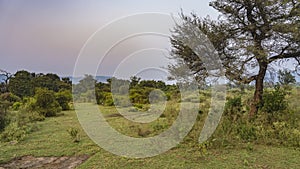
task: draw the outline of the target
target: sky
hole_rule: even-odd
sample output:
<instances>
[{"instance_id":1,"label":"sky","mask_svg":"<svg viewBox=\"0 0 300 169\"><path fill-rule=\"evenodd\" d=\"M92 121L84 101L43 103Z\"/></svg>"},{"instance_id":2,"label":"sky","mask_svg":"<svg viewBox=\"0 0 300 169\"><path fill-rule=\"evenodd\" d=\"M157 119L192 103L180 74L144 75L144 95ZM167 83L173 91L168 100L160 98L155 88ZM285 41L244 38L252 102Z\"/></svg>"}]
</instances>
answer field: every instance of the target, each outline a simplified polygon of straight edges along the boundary
<instances>
[{"instance_id":1,"label":"sky","mask_svg":"<svg viewBox=\"0 0 300 169\"><path fill-rule=\"evenodd\" d=\"M69 76L73 74L75 64L81 50L91 36L102 27L125 16L141 13L147 13L151 12L177 15L182 8L184 13L188 13L193 12L202 17L209 15L213 18L217 17L218 13L208 5L210 0L142 0L110 0L112 1L102 0L0 0L0 68L8 71L14 73L18 70L27 70L33 72L52 73L56 73L62 76ZM99 72L99 75L110 75L117 68L107 66L103 71ZM106 59L106 66L119 61L112 56L108 55ZM141 52L134 57L141 57L151 55L146 52ZM131 42L131 46L140 45L137 43L143 43L143 40ZM120 51L113 54L115 55L122 55ZM161 42L168 43L166 40Z\"/></svg>"}]
</instances>

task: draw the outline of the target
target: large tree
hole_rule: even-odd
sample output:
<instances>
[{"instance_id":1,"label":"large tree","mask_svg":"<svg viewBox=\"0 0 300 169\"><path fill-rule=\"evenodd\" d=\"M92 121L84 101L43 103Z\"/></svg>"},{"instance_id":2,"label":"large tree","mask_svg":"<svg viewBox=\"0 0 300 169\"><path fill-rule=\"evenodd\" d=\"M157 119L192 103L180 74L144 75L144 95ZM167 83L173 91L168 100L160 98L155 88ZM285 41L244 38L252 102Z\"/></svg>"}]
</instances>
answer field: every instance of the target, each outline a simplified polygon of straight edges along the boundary
<instances>
[{"instance_id":1,"label":"large tree","mask_svg":"<svg viewBox=\"0 0 300 169\"><path fill-rule=\"evenodd\" d=\"M22 98L25 97L29 96L33 96L34 94L34 88L33 81L35 74L29 72L24 70L23 70L16 72L12 78L10 79L8 87L10 92L11 92L16 95Z\"/></svg>"},{"instance_id":2,"label":"large tree","mask_svg":"<svg viewBox=\"0 0 300 169\"><path fill-rule=\"evenodd\" d=\"M200 18L194 14L187 16L182 13L183 24L176 27L171 38L171 42L173 47L172 55L175 59L183 61L198 77L207 75L201 57L194 57L198 55L186 44L181 40L184 35L187 26L191 24L196 25L204 33L214 46L216 51L219 55L222 64L225 69L225 75L230 80L242 84L248 84L255 81L255 91L251 107L249 114L251 118L255 116L262 101L264 85L264 79L267 73L272 67L292 59L298 66L300 63L300 4L299 0L214 0L209 5L221 13L219 19L215 21L208 18Z\"/></svg>"}]
</instances>

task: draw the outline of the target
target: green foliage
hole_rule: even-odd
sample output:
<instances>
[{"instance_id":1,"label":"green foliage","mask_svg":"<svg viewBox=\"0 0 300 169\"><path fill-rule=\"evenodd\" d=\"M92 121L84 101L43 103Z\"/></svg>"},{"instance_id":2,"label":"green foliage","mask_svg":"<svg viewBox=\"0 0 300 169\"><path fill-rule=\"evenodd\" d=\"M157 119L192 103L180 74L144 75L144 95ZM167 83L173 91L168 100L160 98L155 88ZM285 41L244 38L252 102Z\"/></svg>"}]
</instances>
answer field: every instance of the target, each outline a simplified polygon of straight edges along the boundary
<instances>
[{"instance_id":1,"label":"green foliage","mask_svg":"<svg viewBox=\"0 0 300 169\"><path fill-rule=\"evenodd\" d=\"M12 103L16 102L21 101L20 97L17 96L11 93L4 93L0 95L0 100L4 101L4 100L9 102Z\"/></svg>"},{"instance_id":2,"label":"green foliage","mask_svg":"<svg viewBox=\"0 0 300 169\"><path fill-rule=\"evenodd\" d=\"M13 77L10 79L8 87L11 92L16 95L22 98L27 97L31 97L36 93L34 93L37 88L46 88L55 92L57 92L61 90L71 90L72 86L72 84L69 78L63 78L63 80L61 80L59 76L55 74L49 73L45 75L41 73L39 74L31 73L27 71L22 70L15 73Z\"/></svg>"},{"instance_id":3,"label":"green foliage","mask_svg":"<svg viewBox=\"0 0 300 169\"><path fill-rule=\"evenodd\" d=\"M45 75L43 74L37 74L33 79L33 83L35 88L48 88L46 89L51 90L57 92L59 91L59 85L58 85L60 81L60 80L59 76L55 74L50 74L50 73Z\"/></svg>"},{"instance_id":4,"label":"green foliage","mask_svg":"<svg viewBox=\"0 0 300 169\"><path fill-rule=\"evenodd\" d=\"M31 122L41 121L45 120L45 116L44 115L39 113L38 111L34 110L26 109L26 107L21 107L14 117L16 117L15 120L16 121L17 121L22 124L33 123Z\"/></svg>"},{"instance_id":5,"label":"green foliage","mask_svg":"<svg viewBox=\"0 0 300 169\"><path fill-rule=\"evenodd\" d=\"M165 82L160 81L148 80L142 80L137 77L131 77L131 81L119 79L114 78L108 79L108 83L96 83L95 93L96 97L97 104L102 105L109 106L113 106L113 105L117 106L126 107L130 106L132 104L137 107L144 107L143 104L150 104L149 95L153 102L165 100L165 95L167 100L178 100L179 95L180 93L177 86L173 85L166 85ZM127 99L129 96L129 102ZM112 98L112 94L114 95ZM112 99L114 96L114 100Z\"/></svg>"},{"instance_id":6,"label":"green foliage","mask_svg":"<svg viewBox=\"0 0 300 169\"><path fill-rule=\"evenodd\" d=\"M197 147L199 152L201 156L205 156L208 155L208 151L210 147L211 149L212 143L208 141L204 142L200 144L199 143Z\"/></svg>"},{"instance_id":7,"label":"green foliage","mask_svg":"<svg viewBox=\"0 0 300 169\"><path fill-rule=\"evenodd\" d=\"M5 142L14 141L20 141L24 139L24 138L28 132L25 126L20 126L17 122L13 122L9 124L0 135L0 137L1 141Z\"/></svg>"},{"instance_id":8,"label":"green foliage","mask_svg":"<svg viewBox=\"0 0 300 169\"><path fill-rule=\"evenodd\" d=\"M112 93L108 92L97 92L96 96L97 100L97 104L108 106L113 106L114 104L113 98L112 97Z\"/></svg>"},{"instance_id":9,"label":"green foliage","mask_svg":"<svg viewBox=\"0 0 300 169\"><path fill-rule=\"evenodd\" d=\"M130 101L134 104L149 104L149 100L148 97L152 89L147 87L146 88L142 88L138 87L136 88L130 89L129 94Z\"/></svg>"},{"instance_id":10,"label":"green foliage","mask_svg":"<svg viewBox=\"0 0 300 169\"><path fill-rule=\"evenodd\" d=\"M47 89L39 88L36 91L35 97L36 101L35 106L35 110L41 114L42 115L46 117L57 116L55 115L61 111L61 108L58 102L56 101L54 92Z\"/></svg>"},{"instance_id":11,"label":"green foliage","mask_svg":"<svg viewBox=\"0 0 300 169\"><path fill-rule=\"evenodd\" d=\"M114 105L117 106L123 107L127 107L131 106L131 103L128 97L123 95L114 95Z\"/></svg>"},{"instance_id":12,"label":"green foliage","mask_svg":"<svg viewBox=\"0 0 300 169\"><path fill-rule=\"evenodd\" d=\"M211 72L207 70L205 61L209 55L204 55L209 49L214 48L216 53L224 57L218 57L223 68L225 68L225 77L231 81L241 84L248 84L255 81L255 94L248 117L252 118L257 114L259 105L262 101L263 90L264 86L264 79L270 64L277 62L282 62L299 57L300 38L299 33L300 21L299 23L300 9L300 1L291 1L249 0L245 1L241 0L214 0L210 2L210 6L217 10L221 15L216 21L208 17L204 18L198 16L194 13L188 15L181 13L182 24L177 24L172 32L171 41L172 47L171 56L177 63L169 66L169 73L175 77L181 76L181 71L189 79L190 75L180 70L187 68L204 84ZM254 74L248 72L253 72L254 69L258 71ZM287 82L293 81L289 76ZM194 48L197 46L205 46L202 48ZM203 43L208 40L211 43ZM217 58L211 57L211 61ZM300 63L296 62L299 67ZM189 43L193 44L191 47Z\"/></svg>"},{"instance_id":13,"label":"green foliage","mask_svg":"<svg viewBox=\"0 0 300 169\"><path fill-rule=\"evenodd\" d=\"M242 109L243 107L241 98L240 96L238 97L230 98L226 103L224 110L224 115L228 118L233 122L234 122L240 119L242 115Z\"/></svg>"},{"instance_id":14,"label":"green foliage","mask_svg":"<svg viewBox=\"0 0 300 169\"><path fill-rule=\"evenodd\" d=\"M300 130L299 115L289 106L287 98L294 98L298 97L296 89L293 89L294 94L287 93L285 89L279 86L274 87L276 88L265 91L264 100L264 105L261 109L261 113L252 121L248 121L247 114L243 113L245 103L249 99L247 94L240 95L240 93L233 93L229 92L230 97L227 101L222 119L213 137L218 140L218 145L213 146L220 146L226 147L229 145L233 145L237 142L241 142L254 144L275 145L281 145L286 146L299 147L299 132Z\"/></svg>"},{"instance_id":15,"label":"green foliage","mask_svg":"<svg viewBox=\"0 0 300 169\"><path fill-rule=\"evenodd\" d=\"M286 86L291 84L295 84L296 82L295 76L292 75L291 72L286 69L285 70L281 71L283 70L279 70L278 75L279 82L281 85L285 85Z\"/></svg>"},{"instance_id":16,"label":"green foliage","mask_svg":"<svg viewBox=\"0 0 300 169\"><path fill-rule=\"evenodd\" d=\"M63 90L61 91L57 92L59 93L55 93L55 97L57 102L58 102L62 109L63 110L70 110L70 108L69 104L72 100L72 95L70 91L68 90Z\"/></svg>"},{"instance_id":17,"label":"green foliage","mask_svg":"<svg viewBox=\"0 0 300 169\"><path fill-rule=\"evenodd\" d=\"M9 91L10 91L14 94L22 98L28 96L32 96L34 95L34 91L33 82L34 74L31 73L23 70L24 71L19 71L10 79L8 89L9 87Z\"/></svg>"},{"instance_id":18,"label":"green foliage","mask_svg":"<svg viewBox=\"0 0 300 169\"><path fill-rule=\"evenodd\" d=\"M285 98L287 93L286 92L284 89L279 86L275 86L274 90L268 91L265 92L263 98L263 106L261 109L262 111L267 113L270 121L274 118L274 116L278 114L287 113L288 103Z\"/></svg>"},{"instance_id":19,"label":"green foliage","mask_svg":"<svg viewBox=\"0 0 300 169\"><path fill-rule=\"evenodd\" d=\"M75 142L76 143L80 142L81 138L80 133L79 135L79 130L76 128L71 128L67 130L67 131L71 137L74 143Z\"/></svg>"},{"instance_id":20,"label":"green foliage","mask_svg":"<svg viewBox=\"0 0 300 169\"><path fill-rule=\"evenodd\" d=\"M15 111L17 111L24 105L20 102L16 102L12 105L12 109Z\"/></svg>"},{"instance_id":21,"label":"green foliage","mask_svg":"<svg viewBox=\"0 0 300 169\"><path fill-rule=\"evenodd\" d=\"M8 123L7 121L7 117L6 117L8 113L9 108L15 103L13 102L16 102L20 100L20 98L15 95L11 93L4 93L0 95L0 131L2 131Z\"/></svg>"},{"instance_id":22,"label":"green foliage","mask_svg":"<svg viewBox=\"0 0 300 169\"><path fill-rule=\"evenodd\" d=\"M78 84L74 85L73 89L73 93L77 94L86 93L86 92L95 88L96 81L92 75L85 75L85 77L84 78L80 80Z\"/></svg>"},{"instance_id":23,"label":"green foliage","mask_svg":"<svg viewBox=\"0 0 300 169\"><path fill-rule=\"evenodd\" d=\"M244 141L248 141L247 142L256 140L257 138L256 131L256 127L253 125L249 123L247 124L242 124L238 125L238 127L236 128L238 136Z\"/></svg>"},{"instance_id":24,"label":"green foliage","mask_svg":"<svg viewBox=\"0 0 300 169\"><path fill-rule=\"evenodd\" d=\"M6 117L6 113L2 110L0 110L0 133L5 127L7 122Z\"/></svg>"}]
</instances>

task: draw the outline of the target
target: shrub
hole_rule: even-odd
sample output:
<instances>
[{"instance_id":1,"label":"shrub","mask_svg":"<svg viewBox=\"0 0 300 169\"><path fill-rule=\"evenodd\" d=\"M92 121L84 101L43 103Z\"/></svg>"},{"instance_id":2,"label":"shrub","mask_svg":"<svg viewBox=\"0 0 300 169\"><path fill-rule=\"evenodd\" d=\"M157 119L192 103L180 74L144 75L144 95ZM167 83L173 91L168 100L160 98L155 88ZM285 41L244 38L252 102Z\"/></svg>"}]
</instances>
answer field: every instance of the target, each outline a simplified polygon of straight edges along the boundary
<instances>
[{"instance_id":1,"label":"shrub","mask_svg":"<svg viewBox=\"0 0 300 169\"><path fill-rule=\"evenodd\" d=\"M62 90L64 91L59 91L59 92L55 94L56 101L58 102L62 109L63 110L70 110L70 108L69 104L72 100L72 96L71 92L67 90Z\"/></svg>"},{"instance_id":2,"label":"shrub","mask_svg":"<svg viewBox=\"0 0 300 169\"><path fill-rule=\"evenodd\" d=\"M18 126L20 125L16 122L12 122L14 123L10 123L4 130L1 134L0 137L1 137L1 141L5 142L14 141L19 141L23 140L27 133L26 127L24 126Z\"/></svg>"},{"instance_id":3,"label":"shrub","mask_svg":"<svg viewBox=\"0 0 300 169\"><path fill-rule=\"evenodd\" d=\"M71 137L74 143L75 141L76 143L80 141L81 137L80 138L79 130L76 128L71 128L67 130L67 131Z\"/></svg>"},{"instance_id":4,"label":"shrub","mask_svg":"<svg viewBox=\"0 0 300 169\"><path fill-rule=\"evenodd\" d=\"M5 112L0 110L0 132L5 128L6 122L6 113Z\"/></svg>"},{"instance_id":5,"label":"shrub","mask_svg":"<svg viewBox=\"0 0 300 169\"><path fill-rule=\"evenodd\" d=\"M8 101L12 103L17 102L22 100L17 96L11 93L4 93L0 95L0 100L4 100Z\"/></svg>"},{"instance_id":6,"label":"shrub","mask_svg":"<svg viewBox=\"0 0 300 169\"><path fill-rule=\"evenodd\" d=\"M131 103L127 96L118 95L114 95L114 102L115 106L126 107L132 106L131 105Z\"/></svg>"},{"instance_id":7,"label":"shrub","mask_svg":"<svg viewBox=\"0 0 300 169\"><path fill-rule=\"evenodd\" d=\"M24 108L22 108L17 112L16 116L16 120L19 121L23 122L30 123L38 121L42 121L45 120L45 116L36 111L30 111Z\"/></svg>"},{"instance_id":8,"label":"shrub","mask_svg":"<svg viewBox=\"0 0 300 169\"><path fill-rule=\"evenodd\" d=\"M16 102L12 105L12 109L15 111L18 111L22 106L23 104L20 102Z\"/></svg>"},{"instance_id":9,"label":"shrub","mask_svg":"<svg viewBox=\"0 0 300 169\"><path fill-rule=\"evenodd\" d=\"M262 110L265 112L269 113L283 111L284 109L285 111L288 106L288 104L285 99L286 93L283 89L280 88L280 86L276 86L274 91L266 91L264 95L263 104Z\"/></svg>"},{"instance_id":10,"label":"shrub","mask_svg":"<svg viewBox=\"0 0 300 169\"><path fill-rule=\"evenodd\" d=\"M36 91L35 97L36 101L35 106L36 111L40 113L40 114L45 116L46 117L50 117L54 116L61 111L61 108L59 104L56 100L55 97L54 92L47 89L39 88Z\"/></svg>"},{"instance_id":11,"label":"shrub","mask_svg":"<svg viewBox=\"0 0 300 169\"><path fill-rule=\"evenodd\" d=\"M243 106L242 103L240 95L239 97L236 97L228 99L224 108L224 114L226 117L227 118L233 122L236 121L241 118L242 114L241 116Z\"/></svg>"},{"instance_id":12,"label":"shrub","mask_svg":"<svg viewBox=\"0 0 300 169\"><path fill-rule=\"evenodd\" d=\"M269 91L264 92L263 103L263 105L261 109L263 112L267 113L268 117L268 121L271 122L275 120L275 115L286 113L288 110L287 111L288 105L288 103L285 98L286 94L287 94L286 91L279 86L275 86L275 90Z\"/></svg>"},{"instance_id":13,"label":"shrub","mask_svg":"<svg viewBox=\"0 0 300 169\"><path fill-rule=\"evenodd\" d=\"M250 124L240 124L237 128L237 132L240 138L245 141L250 142L248 141L253 141L257 139L256 128L254 125Z\"/></svg>"}]
</instances>

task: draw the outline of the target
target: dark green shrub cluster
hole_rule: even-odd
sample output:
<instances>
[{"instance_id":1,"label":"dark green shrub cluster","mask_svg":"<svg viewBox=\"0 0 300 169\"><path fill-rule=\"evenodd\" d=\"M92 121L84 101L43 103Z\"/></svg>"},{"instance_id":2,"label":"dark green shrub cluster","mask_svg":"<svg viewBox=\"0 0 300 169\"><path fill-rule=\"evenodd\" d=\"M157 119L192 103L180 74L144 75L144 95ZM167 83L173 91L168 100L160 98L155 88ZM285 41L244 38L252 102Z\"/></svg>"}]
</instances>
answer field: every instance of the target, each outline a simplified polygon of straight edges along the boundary
<instances>
[{"instance_id":1,"label":"dark green shrub cluster","mask_svg":"<svg viewBox=\"0 0 300 169\"><path fill-rule=\"evenodd\" d=\"M23 108L18 111L9 113L7 119L7 124L3 131L0 135L0 140L5 142L12 141L20 141L24 139L27 134L36 129L35 121L39 121L44 120L45 117L40 115L36 112L32 112L27 110Z\"/></svg>"},{"instance_id":2,"label":"dark green shrub cluster","mask_svg":"<svg viewBox=\"0 0 300 169\"><path fill-rule=\"evenodd\" d=\"M56 100L59 104L63 111L64 110L69 110L71 109L69 104L72 100L72 95L70 91L68 90L64 90L60 91L56 93L55 94L55 98Z\"/></svg>"},{"instance_id":3,"label":"dark green shrub cluster","mask_svg":"<svg viewBox=\"0 0 300 169\"><path fill-rule=\"evenodd\" d=\"M32 73L22 70L14 74L7 83L5 93L0 93L0 141L20 141L30 132L36 129L35 121L41 121L48 117L56 116L61 110L69 110L70 108L69 104L72 99L71 91L72 83L69 78L60 78L58 75L49 73L47 74L38 74Z\"/></svg>"},{"instance_id":4,"label":"dark green shrub cluster","mask_svg":"<svg viewBox=\"0 0 300 169\"><path fill-rule=\"evenodd\" d=\"M249 142L259 144L274 145L278 145L298 147L300 146L300 125L299 116L295 112L288 104L287 96L289 95L286 91L286 89L278 86L274 88L266 90L263 99L263 103L260 109L259 113L255 119L249 121L248 114L244 111L247 99L243 99L239 94L235 95L236 94L229 93L232 97L227 100L227 101L222 119L216 131L211 139L217 140L213 146L225 146L232 145L234 146L236 142L247 143Z\"/></svg>"},{"instance_id":5,"label":"dark green shrub cluster","mask_svg":"<svg viewBox=\"0 0 300 169\"><path fill-rule=\"evenodd\" d=\"M0 134L0 137L1 141L5 142L14 141L19 141L23 140L26 135L29 131L28 131L26 126L20 126L17 122L13 122L6 126L4 131Z\"/></svg>"},{"instance_id":6,"label":"dark green shrub cluster","mask_svg":"<svg viewBox=\"0 0 300 169\"><path fill-rule=\"evenodd\" d=\"M277 86L273 90L268 91L270 90L265 91L263 98L263 105L261 109L261 111L268 114L269 118L270 121L275 118L277 118L274 116L279 115L285 113L287 113L288 109L288 103L286 99L285 98L287 94L287 93L284 89L279 86Z\"/></svg>"},{"instance_id":7,"label":"dark green shrub cluster","mask_svg":"<svg viewBox=\"0 0 300 169\"><path fill-rule=\"evenodd\" d=\"M34 106L35 106L35 110L41 115L42 115L46 117L50 117L54 116L61 111L61 108L58 102L56 101L55 94L54 92L44 88L38 88L35 93L36 93L35 96L36 102Z\"/></svg>"},{"instance_id":8,"label":"dark green shrub cluster","mask_svg":"<svg viewBox=\"0 0 300 169\"><path fill-rule=\"evenodd\" d=\"M132 77L130 81L129 80L125 80L113 78L107 80L107 83L100 82L95 84L95 92L96 100L97 104L107 106L116 106L127 107L131 105L142 108L143 107L139 105L146 105L150 104L149 96L151 95L152 101L164 100L161 95L153 94L158 90L162 91L167 100L171 100L171 99L175 100L179 98L180 93L176 85L166 85L163 81L146 80L142 80L136 77Z\"/></svg>"},{"instance_id":9,"label":"dark green shrub cluster","mask_svg":"<svg viewBox=\"0 0 300 169\"><path fill-rule=\"evenodd\" d=\"M228 99L228 100L225 105L224 112L224 116L230 120L230 121L234 122L240 119L241 119L243 111L242 113L242 110L243 108L241 96L237 96L239 97L236 97Z\"/></svg>"}]
</instances>

